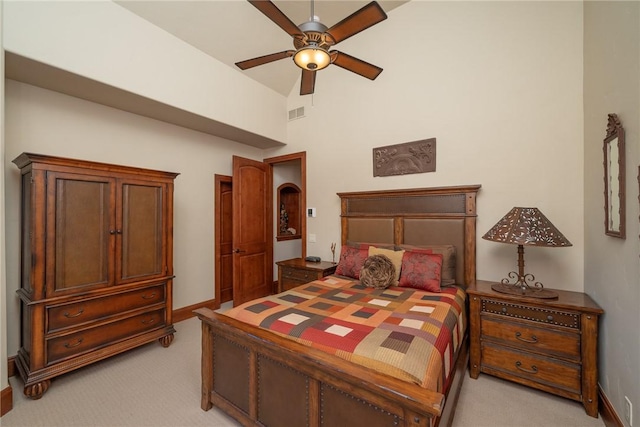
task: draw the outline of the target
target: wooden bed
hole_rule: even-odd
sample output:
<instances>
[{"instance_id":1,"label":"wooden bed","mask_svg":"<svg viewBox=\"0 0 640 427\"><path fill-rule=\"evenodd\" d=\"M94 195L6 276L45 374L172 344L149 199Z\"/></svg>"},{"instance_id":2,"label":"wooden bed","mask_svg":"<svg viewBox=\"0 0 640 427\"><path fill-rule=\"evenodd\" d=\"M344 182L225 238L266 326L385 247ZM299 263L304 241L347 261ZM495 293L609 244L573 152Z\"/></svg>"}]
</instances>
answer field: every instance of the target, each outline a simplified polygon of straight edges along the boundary
<instances>
[{"instance_id":1,"label":"wooden bed","mask_svg":"<svg viewBox=\"0 0 640 427\"><path fill-rule=\"evenodd\" d=\"M451 424L468 359L467 332L455 363L454 377L445 395L369 369L263 329L236 320L208 309L200 309L195 311L202 322L202 385L201 408L207 410L216 406L244 425L325 426L354 425L379 426L442 426ZM438 245L453 244L456 248L456 283L465 287L475 280L476 234L476 196L480 185L452 187L341 193L341 242L365 242L401 245Z\"/></svg>"}]
</instances>

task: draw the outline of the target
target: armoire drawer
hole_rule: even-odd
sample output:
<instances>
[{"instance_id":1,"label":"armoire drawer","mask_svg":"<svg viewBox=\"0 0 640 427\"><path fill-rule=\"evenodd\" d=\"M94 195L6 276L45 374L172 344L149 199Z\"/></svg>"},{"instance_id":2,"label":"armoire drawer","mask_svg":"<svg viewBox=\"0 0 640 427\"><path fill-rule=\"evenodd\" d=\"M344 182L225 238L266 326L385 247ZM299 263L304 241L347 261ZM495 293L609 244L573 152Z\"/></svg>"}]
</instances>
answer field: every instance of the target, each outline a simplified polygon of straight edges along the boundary
<instances>
[{"instance_id":1,"label":"armoire drawer","mask_svg":"<svg viewBox=\"0 0 640 427\"><path fill-rule=\"evenodd\" d=\"M488 369L501 372L509 377L518 377L556 388L579 395L581 391L581 368L579 364L570 363L531 354L487 343L482 343L482 370Z\"/></svg>"},{"instance_id":2,"label":"armoire drawer","mask_svg":"<svg viewBox=\"0 0 640 427\"><path fill-rule=\"evenodd\" d=\"M46 359L48 365L70 356L77 356L82 353L95 350L105 346L133 336L140 333L165 326L165 321L166 317L164 308L153 311L144 313L99 326L82 330L74 333L46 340L47 355Z\"/></svg>"},{"instance_id":3,"label":"armoire drawer","mask_svg":"<svg viewBox=\"0 0 640 427\"><path fill-rule=\"evenodd\" d=\"M581 347L580 337L578 333L551 329L547 326L536 327L525 323L508 321L507 319L496 318L485 315L481 320L481 333L483 339L494 340L507 345L517 347L523 350L556 356L579 362L581 357Z\"/></svg>"},{"instance_id":4,"label":"armoire drawer","mask_svg":"<svg viewBox=\"0 0 640 427\"><path fill-rule=\"evenodd\" d=\"M129 311L165 302L165 293L166 285L163 284L115 295L94 298L61 305L47 307L48 327L47 332L52 332L79 325Z\"/></svg>"}]
</instances>

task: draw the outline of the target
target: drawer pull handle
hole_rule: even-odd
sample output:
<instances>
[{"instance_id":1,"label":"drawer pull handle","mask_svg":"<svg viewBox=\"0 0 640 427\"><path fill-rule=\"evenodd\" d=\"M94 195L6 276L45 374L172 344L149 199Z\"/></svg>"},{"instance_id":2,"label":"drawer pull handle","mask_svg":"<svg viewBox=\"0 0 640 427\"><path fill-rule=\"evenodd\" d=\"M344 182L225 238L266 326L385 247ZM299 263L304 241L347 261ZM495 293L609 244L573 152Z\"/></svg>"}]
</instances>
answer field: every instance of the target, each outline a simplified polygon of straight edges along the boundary
<instances>
[{"instance_id":1,"label":"drawer pull handle","mask_svg":"<svg viewBox=\"0 0 640 427\"><path fill-rule=\"evenodd\" d=\"M83 338L79 338L74 344L66 343L65 342L64 347L68 349L73 348L78 346L83 342Z\"/></svg>"},{"instance_id":2,"label":"drawer pull handle","mask_svg":"<svg viewBox=\"0 0 640 427\"><path fill-rule=\"evenodd\" d=\"M529 339L523 338L520 332L516 332L515 335L516 339L517 339L523 342L530 343L537 343L538 341L537 337L534 335L531 336L531 339Z\"/></svg>"},{"instance_id":3,"label":"drawer pull handle","mask_svg":"<svg viewBox=\"0 0 640 427\"><path fill-rule=\"evenodd\" d=\"M146 325L151 324L155 322L155 319L154 318L150 318L146 320L141 320L141 324L142 323Z\"/></svg>"},{"instance_id":4,"label":"drawer pull handle","mask_svg":"<svg viewBox=\"0 0 640 427\"><path fill-rule=\"evenodd\" d=\"M519 361L518 360L515 364L518 369L524 372L531 374L537 374L538 372L538 368L534 365L531 366L531 369L527 369L522 367L522 363Z\"/></svg>"},{"instance_id":5,"label":"drawer pull handle","mask_svg":"<svg viewBox=\"0 0 640 427\"><path fill-rule=\"evenodd\" d=\"M80 309L76 314L70 314L69 312L65 312L64 315L67 318L74 318L80 316L84 311L84 309Z\"/></svg>"},{"instance_id":6,"label":"drawer pull handle","mask_svg":"<svg viewBox=\"0 0 640 427\"><path fill-rule=\"evenodd\" d=\"M508 308L504 307L500 310L504 313L507 313L507 309Z\"/></svg>"},{"instance_id":7,"label":"drawer pull handle","mask_svg":"<svg viewBox=\"0 0 640 427\"><path fill-rule=\"evenodd\" d=\"M553 321L554 319L552 315L548 315L547 318L548 321Z\"/></svg>"},{"instance_id":8,"label":"drawer pull handle","mask_svg":"<svg viewBox=\"0 0 640 427\"><path fill-rule=\"evenodd\" d=\"M145 293L145 295L142 295L142 299L151 299L155 297L156 296L156 292L154 292L150 295L148 297Z\"/></svg>"}]
</instances>

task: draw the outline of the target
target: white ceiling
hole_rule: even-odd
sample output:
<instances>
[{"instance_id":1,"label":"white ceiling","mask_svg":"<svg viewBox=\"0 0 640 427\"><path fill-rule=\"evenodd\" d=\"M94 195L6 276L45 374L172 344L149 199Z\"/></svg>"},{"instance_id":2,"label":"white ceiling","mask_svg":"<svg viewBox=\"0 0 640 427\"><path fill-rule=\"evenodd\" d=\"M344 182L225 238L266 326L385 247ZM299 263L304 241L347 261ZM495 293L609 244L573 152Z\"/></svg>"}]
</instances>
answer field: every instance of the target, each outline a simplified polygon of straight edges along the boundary
<instances>
[{"instance_id":1,"label":"white ceiling","mask_svg":"<svg viewBox=\"0 0 640 427\"><path fill-rule=\"evenodd\" d=\"M198 0L194 1L180 0L115 0L116 3L200 50L279 93L287 97L298 81L301 73L299 68L288 58L243 71L234 66L236 62L293 48L292 38L283 30L245 0ZM314 11L324 25L330 27L369 3L369 0L353 0L345 1L319 0L314 3ZM310 2L305 0L287 1L276 0L275 4L296 26L310 19ZM409 0L377 1L387 13ZM366 53L348 51L350 55L366 60ZM366 30L354 36L355 37L366 37Z\"/></svg>"}]
</instances>

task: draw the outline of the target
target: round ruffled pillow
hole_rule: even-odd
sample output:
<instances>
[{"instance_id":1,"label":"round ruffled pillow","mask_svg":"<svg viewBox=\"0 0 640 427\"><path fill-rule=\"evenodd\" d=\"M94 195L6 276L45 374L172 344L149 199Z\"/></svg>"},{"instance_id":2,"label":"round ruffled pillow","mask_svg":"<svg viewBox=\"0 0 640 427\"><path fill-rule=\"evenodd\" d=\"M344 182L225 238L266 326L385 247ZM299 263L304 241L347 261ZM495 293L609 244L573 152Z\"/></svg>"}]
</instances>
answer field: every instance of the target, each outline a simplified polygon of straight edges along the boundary
<instances>
[{"instance_id":1,"label":"round ruffled pillow","mask_svg":"<svg viewBox=\"0 0 640 427\"><path fill-rule=\"evenodd\" d=\"M360 273L360 281L364 286L380 289L384 289L391 285L395 284L395 267L390 259L384 255L372 255L367 258L364 263Z\"/></svg>"}]
</instances>

